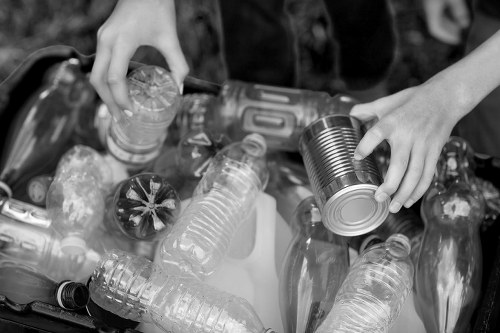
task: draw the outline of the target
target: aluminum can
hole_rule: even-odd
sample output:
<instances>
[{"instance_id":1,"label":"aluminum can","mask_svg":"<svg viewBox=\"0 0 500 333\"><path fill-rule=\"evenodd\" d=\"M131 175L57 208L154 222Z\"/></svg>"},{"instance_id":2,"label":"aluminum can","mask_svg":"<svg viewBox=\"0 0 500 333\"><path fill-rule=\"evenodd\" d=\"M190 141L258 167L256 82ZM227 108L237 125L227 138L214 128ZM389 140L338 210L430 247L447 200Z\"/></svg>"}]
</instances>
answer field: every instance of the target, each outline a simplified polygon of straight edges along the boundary
<instances>
[{"instance_id":1,"label":"aluminum can","mask_svg":"<svg viewBox=\"0 0 500 333\"><path fill-rule=\"evenodd\" d=\"M299 147L313 191L322 214L322 220L326 227L333 232L345 236L356 236L372 231L384 222L388 214L389 199L380 203L375 200L374 195L375 191L382 182L382 178L372 155L360 161L354 160L354 151L364 133L361 122L357 119L348 115L334 114L321 117L306 127L300 137Z\"/></svg>"}]
</instances>

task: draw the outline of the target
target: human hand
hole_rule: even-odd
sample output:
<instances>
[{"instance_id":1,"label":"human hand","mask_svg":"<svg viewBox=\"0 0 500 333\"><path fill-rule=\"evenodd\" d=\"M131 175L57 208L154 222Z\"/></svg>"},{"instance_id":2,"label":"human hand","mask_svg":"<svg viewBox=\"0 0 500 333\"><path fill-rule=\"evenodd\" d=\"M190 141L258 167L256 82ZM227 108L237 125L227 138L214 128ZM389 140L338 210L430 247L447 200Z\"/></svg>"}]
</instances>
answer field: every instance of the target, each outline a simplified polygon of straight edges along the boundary
<instances>
[{"instance_id":1,"label":"human hand","mask_svg":"<svg viewBox=\"0 0 500 333\"><path fill-rule=\"evenodd\" d=\"M465 0L422 0L422 3L424 11L429 32L432 36L445 43L455 45L460 43L461 39L461 31L469 26L470 22L470 17L468 8Z\"/></svg>"},{"instance_id":2,"label":"human hand","mask_svg":"<svg viewBox=\"0 0 500 333\"><path fill-rule=\"evenodd\" d=\"M444 145L450 136L452 128L460 118L461 113L455 109L457 104L452 102L452 96L446 97L444 90L447 86L435 86L432 82L423 84L377 100L373 102L354 106L350 114L364 122L378 117L377 122L367 131L358 145L354 154L355 159L361 159L369 155L383 140L387 140L391 148L390 162L384 182L380 185L375 194L375 199L381 203L389 197L393 196L389 208L390 212L395 213L400 210L402 205L408 208L423 195L431 183L439 156Z\"/></svg>"},{"instance_id":3,"label":"human hand","mask_svg":"<svg viewBox=\"0 0 500 333\"><path fill-rule=\"evenodd\" d=\"M177 35L174 0L119 0L111 15L99 29L96 54L91 74L90 81L103 101L108 107L112 115L116 115L120 110L132 108L127 89L126 76L130 60L138 48L143 45L152 46L159 50L166 60L171 72L181 91L183 81L188 72L188 66L181 49Z\"/></svg>"}]
</instances>

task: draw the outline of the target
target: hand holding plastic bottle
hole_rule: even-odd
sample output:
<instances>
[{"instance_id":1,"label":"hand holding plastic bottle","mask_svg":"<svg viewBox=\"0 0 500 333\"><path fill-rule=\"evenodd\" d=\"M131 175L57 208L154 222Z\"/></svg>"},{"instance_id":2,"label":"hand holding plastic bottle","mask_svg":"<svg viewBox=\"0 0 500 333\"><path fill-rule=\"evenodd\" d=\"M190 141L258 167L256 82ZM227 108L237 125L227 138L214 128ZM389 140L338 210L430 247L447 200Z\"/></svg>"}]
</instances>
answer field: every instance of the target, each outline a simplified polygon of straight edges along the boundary
<instances>
[{"instance_id":1,"label":"hand holding plastic bottle","mask_svg":"<svg viewBox=\"0 0 500 333\"><path fill-rule=\"evenodd\" d=\"M175 10L174 0L119 0L113 12L104 24L99 28L97 47L95 59L91 74L90 81L111 112L116 115L122 109L132 110L132 106L128 96L126 78L129 63L135 52L140 46L147 45L158 49L165 58L172 74L182 92L182 83L189 70L177 37Z\"/></svg>"}]
</instances>

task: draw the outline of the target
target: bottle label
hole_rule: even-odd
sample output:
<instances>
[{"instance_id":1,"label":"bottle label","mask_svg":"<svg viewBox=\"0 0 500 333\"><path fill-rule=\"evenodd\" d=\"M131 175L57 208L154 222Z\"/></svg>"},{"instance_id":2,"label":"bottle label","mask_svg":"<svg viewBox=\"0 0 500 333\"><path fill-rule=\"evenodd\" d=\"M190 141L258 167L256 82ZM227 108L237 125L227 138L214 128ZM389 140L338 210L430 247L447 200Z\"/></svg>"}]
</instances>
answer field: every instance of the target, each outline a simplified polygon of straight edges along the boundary
<instances>
[{"instance_id":1,"label":"bottle label","mask_svg":"<svg viewBox=\"0 0 500 333\"><path fill-rule=\"evenodd\" d=\"M108 133L106 140L106 144L109 152L113 155L119 160L125 162L135 164L144 164L149 162L158 157L160 150L156 149L148 153L133 153L125 150L118 145L116 143Z\"/></svg>"}]
</instances>

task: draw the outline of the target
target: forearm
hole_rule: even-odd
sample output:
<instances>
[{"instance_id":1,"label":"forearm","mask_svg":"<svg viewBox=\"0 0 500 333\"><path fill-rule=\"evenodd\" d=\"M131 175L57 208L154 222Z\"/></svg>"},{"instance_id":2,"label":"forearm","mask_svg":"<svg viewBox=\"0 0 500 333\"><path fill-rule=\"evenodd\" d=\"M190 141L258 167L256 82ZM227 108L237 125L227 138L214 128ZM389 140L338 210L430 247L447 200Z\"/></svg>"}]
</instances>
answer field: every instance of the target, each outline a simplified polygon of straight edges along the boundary
<instances>
[{"instance_id":1,"label":"forearm","mask_svg":"<svg viewBox=\"0 0 500 333\"><path fill-rule=\"evenodd\" d=\"M494 89L500 85L500 31L499 31L468 55L456 63L439 73L429 80L426 84L438 89L442 91L444 99L448 95L450 102L455 105L457 119L459 119L469 112L485 97Z\"/></svg>"}]
</instances>

